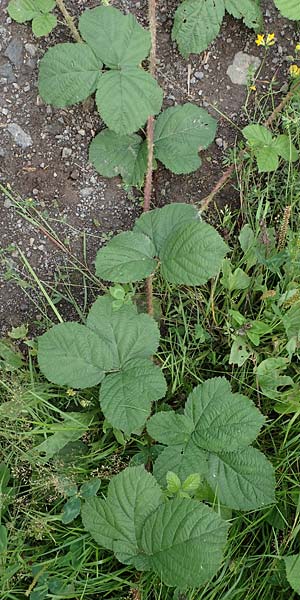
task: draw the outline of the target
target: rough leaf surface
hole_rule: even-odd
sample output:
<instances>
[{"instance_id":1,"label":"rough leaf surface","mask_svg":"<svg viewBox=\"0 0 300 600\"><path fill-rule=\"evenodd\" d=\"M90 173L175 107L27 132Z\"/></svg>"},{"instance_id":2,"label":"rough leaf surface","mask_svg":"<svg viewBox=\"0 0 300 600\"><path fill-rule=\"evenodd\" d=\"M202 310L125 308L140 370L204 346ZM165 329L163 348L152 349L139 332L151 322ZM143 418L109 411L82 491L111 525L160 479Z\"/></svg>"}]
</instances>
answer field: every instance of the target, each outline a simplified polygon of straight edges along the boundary
<instances>
[{"instance_id":1,"label":"rough leaf surface","mask_svg":"<svg viewBox=\"0 0 300 600\"><path fill-rule=\"evenodd\" d=\"M184 444L168 446L160 453L155 462L153 473L160 485L164 486L166 482L166 475L170 470L177 474L181 481L184 481L189 475L197 473L202 477L206 476L208 469L208 456L206 452L200 448L191 439Z\"/></svg>"},{"instance_id":2,"label":"rough leaf surface","mask_svg":"<svg viewBox=\"0 0 300 600\"><path fill-rule=\"evenodd\" d=\"M64 43L51 47L40 61L39 70L39 92L44 101L55 106L62 107L78 103L94 93L97 87L98 82L102 65L90 48L86 44Z\"/></svg>"},{"instance_id":3,"label":"rough leaf surface","mask_svg":"<svg viewBox=\"0 0 300 600\"><path fill-rule=\"evenodd\" d=\"M222 21L225 13L224 0L184 0L179 6L176 11L172 33L172 39L176 41L180 52L184 58L188 58L190 53L200 53L206 49L219 33Z\"/></svg>"},{"instance_id":4,"label":"rough leaf surface","mask_svg":"<svg viewBox=\"0 0 300 600\"><path fill-rule=\"evenodd\" d=\"M157 400L163 397L167 390L166 382L160 368L147 359L134 359L123 370L118 373L114 373L107 375L101 386L100 393L100 404L105 417L112 426L125 432L125 434L129 434L141 428L150 414L152 402Z\"/></svg>"},{"instance_id":5,"label":"rough leaf surface","mask_svg":"<svg viewBox=\"0 0 300 600\"><path fill-rule=\"evenodd\" d=\"M202 222L180 225L173 234L167 240L160 251L161 267L162 274L167 281L177 284L196 285L201 285L217 274L228 248L220 236L215 229L206 223Z\"/></svg>"},{"instance_id":6,"label":"rough leaf surface","mask_svg":"<svg viewBox=\"0 0 300 600\"><path fill-rule=\"evenodd\" d=\"M215 137L217 124L216 120L212 117L203 109L192 104L188 103L181 106L171 107L165 110L158 118L155 125L154 147L155 157L161 161L164 165L174 173L179 174L190 173L198 169L201 164L201 160L198 154L199 151L208 147Z\"/></svg>"},{"instance_id":7,"label":"rough leaf surface","mask_svg":"<svg viewBox=\"0 0 300 600\"><path fill-rule=\"evenodd\" d=\"M259 0L225 0L225 9L233 16L238 19L242 18L245 25L250 28L256 30L263 30L263 19Z\"/></svg>"},{"instance_id":8,"label":"rough leaf surface","mask_svg":"<svg viewBox=\"0 0 300 600\"><path fill-rule=\"evenodd\" d=\"M154 245L150 239L142 234L131 232L124 232L117 235L103 248L99 250L96 259L96 271L97 275L105 280L120 283L127 283L141 280L147 277L156 269L157 263L154 259L155 251Z\"/></svg>"},{"instance_id":9,"label":"rough leaf surface","mask_svg":"<svg viewBox=\"0 0 300 600\"><path fill-rule=\"evenodd\" d=\"M180 588L201 586L216 573L221 564L223 551L226 541L228 526L214 511L199 502L182 498L175 498L162 505L149 516L144 526L141 541L142 550L149 556L149 564L167 585L174 586L180 586Z\"/></svg>"},{"instance_id":10,"label":"rough leaf surface","mask_svg":"<svg viewBox=\"0 0 300 600\"><path fill-rule=\"evenodd\" d=\"M275 6L279 9L282 15L287 18L293 20L300 20L300 5L299 0L274 0L274 2Z\"/></svg>"},{"instance_id":11,"label":"rough leaf surface","mask_svg":"<svg viewBox=\"0 0 300 600\"><path fill-rule=\"evenodd\" d=\"M38 360L41 370L48 380L59 385L65 385L76 388L82 388L91 387L101 382L104 377L104 372L115 367L113 352L109 343L102 341L100 343L98 335L81 324L69 322L56 325L38 338Z\"/></svg>"},{"instance_id":12,"label":"rough leaf surface","mask_svg":"<svg viewBox=\"0 0 300 600\"><path fill-rule=\"evenodd\" d=\"M55 15L47 13L49 14L42 14L36 17L32 21L32 30L35 36L38 37L47 36L57 24L57 19Z\"/></svg>"},{"instance_id":13,"label":"rough leaf surface","mask_svg":"<svg viewBox=\"0 0 300 600\"><path fill-rule=\"evenodd\" d=\"M112 130L121 135L130 134L144 126L148 116L157 114L161 108L163 96L163 91L158 85L155 79L148 73L142 69L137 67L127 67L129 68L118 70L112 70L104 73L100 78L96 97L97 107L106 125Z\"/></svg>"}]
</instances>

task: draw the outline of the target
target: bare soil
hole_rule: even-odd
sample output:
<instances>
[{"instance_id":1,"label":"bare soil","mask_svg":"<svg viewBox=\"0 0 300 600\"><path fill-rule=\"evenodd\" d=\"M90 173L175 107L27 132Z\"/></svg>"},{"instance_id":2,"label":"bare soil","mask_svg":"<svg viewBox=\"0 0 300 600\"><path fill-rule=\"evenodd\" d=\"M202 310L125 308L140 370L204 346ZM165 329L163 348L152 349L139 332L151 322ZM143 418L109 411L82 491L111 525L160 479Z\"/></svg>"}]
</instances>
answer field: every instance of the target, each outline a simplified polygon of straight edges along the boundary
<instances>
[{"instance_id":1,"label":"bare soil","mask_svg":"<svg viewBox=\"0 0 300 600\"><path fill-rule=\"evenodd\" d=\"M38 212L56 230L71 252L78 257L82 256L86 239L86 256L92 270L96 252L107 237L120 230L130 228L141 209L140 194L125 192L119 178L105 179L98 175L88 160L88 146L95 134L104 127L92 101L75 107L62 110L46 106L39 97L37 86L38 62L47 48L61 41L71 41L69 30L61 23L49 37L39 40L34 37L29 24L19 25L11 21L6 12L8 0L2 0L0 10L0 182L22 201L31 198ZM154 177L153 207L174 201L197 202L206 196L224 170L223 159L225 149L233 147L240 126L245 122L243 107L247 92L247 86L233 84L226 72L237 52L242 51L263 58L263 50L256 46L254 33L229 16L225 18L220 34L205 54L190 56L189 60L183 60L171 38L172 19L179 0L159 0L157 4L158 24L158 79L164 90L164 107L190 102L204 107L219 120L216 140L203 155L203 165L197 172L186 176L174 176L160 165ZM17 248L21 249L42 282L53 282L59 266L65 263L64 253L40 230L27 223L4 196L0 194L0 333L4 333L13 325L33 322L40 314L34 302L35 296L29 288L24 295L25 268L20 261ZM289 57L298 41L295 25L280 17L271 0L263 1L266 32L276 32L277 44L271 48L257 84L257 95L267 89L273 77L278 81L278 91L288 80ZM142 25L147 25L147 1L124 0L120 1L112 0L112 4L125 12L132 11ZM78 17L85 8L91 8L100 4L94 0L66 0L66 5L73 16ZM11 132L11 123L18 125L32 139L32 144L24 149L17 144ZM231 204L235 197L234 187L230 184L219 196L220 205ZM21 285L14 280L17 273Z\"/></svg>"}]
</instances>

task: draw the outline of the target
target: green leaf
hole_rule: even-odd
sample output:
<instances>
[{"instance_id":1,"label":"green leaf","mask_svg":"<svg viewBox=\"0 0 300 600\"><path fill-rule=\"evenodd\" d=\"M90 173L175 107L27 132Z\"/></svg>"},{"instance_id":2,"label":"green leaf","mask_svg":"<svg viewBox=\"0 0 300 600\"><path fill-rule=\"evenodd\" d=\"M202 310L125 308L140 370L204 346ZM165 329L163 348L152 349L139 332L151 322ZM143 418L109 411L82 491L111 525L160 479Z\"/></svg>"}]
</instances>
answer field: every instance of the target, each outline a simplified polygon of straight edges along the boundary
<instances>
[{"instance_id":1,"label":"green leaf","mask_svg":"<svg viewBox=\"0 0 300 600\"><path fill-rule=\"evenodd\" d=\"M143 184L145 174L147 167L147 146L139 135L135 134L122 136L108 129L106 129L98 134L93 140L90 146L89 153L89 158L99 173L105 177L113 177L120 175L126 185L141 188Z\"/></svg>"},{"instance_id":2,"label":"green leaf","mask_svg":"<svg viewBox=\"0 0 300 600\"><path fill-rule=\"evenodd\" d=\"M184 58L188 58L190 53L200 53L207 48L219 33L221 25L225 13L224 0L184 0L179 6L176 11L172 33L172 39L176 41L180 52Z\"/></svg>"},{"instance_id":3,"label":"green leaf","mask_svg":"<svg viewBox=\"0 0 300 600\"><path fill-rule=\"evenodd\" d=\"M43 458L46 463L48 461L59 452L69 443L80 439L93 421L93 415L87 413L71 412L69 413L65 413L63 423L53 426L56 430L54 434L50 436L43 442L33 448L32 452L37 453Z\"/></svg>"},{"instance_id":4,"label":"green leaf","mask_svg":"<svg viewBox=\"0 0 300 600\"><path fill-rule=\"evenodd\" d=\"M274 147L263 147L255 151L255 153L257 160L258 169L260 173L266 172L270 172L274 171L278 168L279 164L278 153Z\"/></svg>"},{"instance_id":5,"label":"green leaf","mask_svg":"<svg viewBox=\"0 0 300 600\"><path fill-rule=\"evenodd\" d=\"M208 465L209 470L206 478L209 484L218 497L222 504L234 509L241 510L257 509L265 505L271 504L275 501L274 492L275 483L273 467L263 454L256 449L249 447L240 449L238 452L223 452L219 455L213 454L209 454Z\"/></svg>"},{"instance_id":6,"label":"green leaf","mask_svg":"<svg viewBox=\"0 0 300 600\"><path fill-rule=\"evenodd\" d=\"M182 485L182 490L190 494L192 494L196 492L200 485L201 482L201 478L198 472L194 474L192 474L186 478Z\"/></svg>"},{"instance_id":7,"label":"green leaf","mask_svg":"<svg viewBox=\"0 0 300 600\"><path fill-rule=\"evenodd\" d=\"M288 340L291 340L294 336L298 342L300 338L300 303L295 303L297 304L292 305L289 309L284 315L282 320Z\"/></svg>"},{"instance_id":8,"label":"green leaf","mask_svg":"<svg viewBox=\"0 0 300 600\"><path fill-rule=\"evenodd\" d=\"M153 473L160 485L164 486L166 480L167 472L171 470L177 474L180 479L184 481L191 473L199 473L200 476L206 476L208 468L208 456L206 452L200 448L190 439L187 443L179 445L172 445L167 447L160 453L155 462Z\"/></svg>"},{"instance_id":9,"label":"green leaf","mask_svg":"<svg viewBox=\"0 0 300 600\"><path fill-rule=\"evenodd\" d=\"M19 351L15 351L13 347L11 346L9 342L0 340L0 368L8 371L12 371L20 369L24 364L22 355Z\"/></svg>"},{"instance_id":10,"label":"green leaf","mask_svg":"<svg viewBox=\"0 0 300 600\"><path fill-rule=\"evenodd\" d=\"M55 8L56 3L55 0L34 0L34 1L36 8L44 14L48 13Z\"/></svg>"},{"instance_id":11,"label":"green leaf","mask_svg":"<svg viewBox=\"0 0 300 600\"><path fill-rule=\"evenodd\" d=\"M251 351L250 353L243 337L237 336L234 340L231 348L229 360L229 364L237 364L240 368L246 362L251 355Z\"/></svg>"},{"instance_id":12,"label":"green leaf","mask_svg":"<svg viewBox=\"0 0 300 600\"><path fill-rule=\"evenodd\" d=\"M276 139L274 143L274 147L279 155L281 157L287 161L295 162L298 158L298 153L296 148L287 135L279 135Z\"/></svg>"},{"instance_id":13,"label":"green leaf","mask_svg":"<svg viewBox=\"0 0 300 600\"><path fill-rule=\"evenodd\" d=\"M155 157L161 161L168 169L177 174L190 173L198 169L201 164L201 160L198 154L199 151L208 147L213 140L216 133L217 121L212 117L203 109L192 104L188 103L181 106L171 107L165 110L158 118L155 125L154 146Z\"/></svg>"},{"instance_id":14,"label":"green leaf","mask_svg":"<svg viewBox=\"0 0 300 600\"><path fill-rule=\"evenodd\" d=\"M83 484L80 489L80 496L85 499L87 499L96 496L97 493L101 485L101 480L98 478L94 477L88 481Z\"/></svg>"},{"instance_id":15,"label":"green leaf","mask_svg":"<svg viewBox=\"0 0 300 600\"><path fill-rule=\"evenodd\" d=\"M7 549L8 536L8 532L6 527L4 525L0 524L0 554L5 553Z\"/></svg>"},{"instance_id":16,"label":"green leaf","mask_svg":"<svg viewBox=\"0 0 300 600\"><path fill-rule=\"evenodd\" d=\"M79 497L75 496L73 496L66 502L63 508L63 511L61 519L63 524L68 524L74 520L80 513L81 507L81 501Z\"/></svg>"},{"instance_id":17,"label":"green leaf","mask_svg":"<svg viewBox=\"0 0 300 600\"><path fill-rule=\"evenodd\" d=\"M172 203L161 208L152 210L142 214L137 220L134 226L133 231L138 233L142 233L151 239L155 247L156 253L158 256L162 247L170 235L177 228L184 223L194 222L199 220L199 215L195 206L183 203Z\"/></svg>"},{"instance_id":18,"label":"green leaf","mask_svg":"<svg viewBox=\"0 0 300 600\"><path fill-rule=\"evenodd\" d=\"M288 359L279 357L277 358L271 358L263 360L257 367L256 370L257 380L263 394L269 398L276 400L280 400L281 396L281 391L277 388L280 388L293 385L293 381L291 377L283 375L280 373L288 367Z\"/></svg>"},{"instance_id":19,"label":"green leaf","mask_svg":"<svg viewBox=\"0 0 300 600\"><path fill-rule=\"evenodd\" d=\"M215 229L206 223L202 222L196 223L183 224L176 229L173 234L168 237L160 252L161 266L161 271L164 278L171 283L191 285L202 285L218 273L223 259L229 249Z\"/></svg>"},{"instance_id":20,"label":"green leaf","mask_svg":"<svg viewBox=\"0 0 300 600\"><path fill-rule=\"evenodd\" d=\"M287 580L294 591L300 594L300 554L296 555L284 556L283 559L285 564Z\"/></svg>"},{"instance_id":21,"label":"green leaf","mask_svg":"<svg viewBox=\"0 0 300 600\"><path fill-rule=\"evenodd\" d=\"M108 127L112 130L121 135L130 134L139 129L144 125L150 115L154 115L160 112L163 98L163 91L158 85L156 81L149 73L138 67L130 67L120 70L112 70L104 73L99 80L96 96L96 103L101 116Z\"/></svg>"},{"instance_id":22,"label":"green leaf","mask_svg":"<svg viewBox=\"0 0 300 600\"><path fill-rule=\"evenodd\" d=\"M289 19L294 20L300 20L300 6L298 0L274 0L275 5L280 11L283 16Z\"/></svg>"},{"instance_id":23,"label":"green leaf","mask_svg":"<svg viewBox=\"0 0 300 600\"><path fill-rule=\"evenodd\" d=\"M114 310L113 305L113 299L107 296L102 296L97 299L91 308L87 318L87 326L98 334L100 338L108 341L114 349L114 353L116 357L115 361L116 367L124 367L131 360L137 358L147 358L152 356L157 350L159 343L160 335L159 328L155 320L147 314L137 313L136 307L131 303L124 305L118 310Z\"/></svg>"},{"instance_id":24,"label":"green leaf","mask_svg":"<svg viewBox=\"0 0 300 600\"><path fill-rule=\"evenodd\" d=\"M59 385L66 385L70 387L79 388L91 387L101 382L104 377L104 372L115 367L114 356L110 344L103 340L99 341L98 335L81 324L69 322L56 325L38 338L38 361L41 370L48 380Z\"/></svg>"},{"instance_id":25,"label":"green leaf","mask_svg":"<svg viewBox=\"0 0 300 600\"><path fill-rule=\"evenodd\" d=\"M183 498L175 498L158 507L146 520L142 531L141 546L144 553L149 556L149 564L166 585L177 586L181 588L202 586L206 581L215 575L221 563L223 550L226 540L228 525L210 508L196 501Z\"/></svg>"},{"instance_id":26,"label":"green leaf","mask_svg":"<svg viewBox=\"0 0 300 600\"><path fill-rule=\"evenodd\" d=\"M39 11L34 0L11 0L8 4L7 10L10 17L14 20L19 23L24 23L24 22L32 20L34 17L39 15Z\"/></svg>"},{"instance_id":27,"label":"green leaf","mask_svg":"<svg viewBox=\"0 0 300 600\"><path fill-rule=\"evenodd\" d=\"M256 31L263 29L263 19L261 10L259 0L225 0L225 7L226 11L236 18L239 19L243 18L243 21L246 26L255 30Z\"/></svg>"},{"instance_id":28,"label":"green leaf","mask_svg":"<svg viewBox=\"0 0 300 600\"><path fill-rule=\"evenodd\" d=\"M32 21L32 31L36 37L46 36L56 27L57 23L57 17L52 14L43 14L35 17Z\"/></svg>"},{"instance_id":29,"label":"green leaf","mask_svg":"<svg viewBox=\"0 0 300 600\"><path fill-rule=\"evenodd\" d=\"M155 249L151 240L142 234L131 232L124 232L117 235L103 248L99 250L96 259L96 272L98 276L105 280L114 282L125 283L134 282L148 277L157 268L157 263L154 259Z\"/></svg>"},{"instance_id":30,"label":"green leaf","mask_svg":"<svg viewBox=\"0 0 300 600\"><path fill-rule=\"evenodd\" d=\"M102 65L91 50L86 44L72 43L62 43L52 47L46 52L39 65L39 92L44 101L55 106L62 107L74 104L84 100L96 91Z\"/></svg>"},{"instance_id":31,"label":"green leaf","mask_svg":"<svg viewBox=\"0 0 300 600\"><path fill-rule=\"evenodd\" d=\"M222 271L223 275L221 279L221 284L227 289L231 292L236 291L247 289L250 285L251 279L241 268L236 268L233 272L231 268L231 264L230 260L224 259L222 266Z\"/></svg>"},{"instance_id":32,"label":"green leaf","mask_svg":"<svg viewBox=\"0 0 300 600\"><path fill-rule=\"evenodd\" d=\"M83 38L89 45L104 64L111 68L119 68L122 66L138 66L149 54L151 43L150 33L139 25L135 17L131 14L125 15L115 8L102 6L89 10L84 11L79 20L79 29Z\"/></svg>"},{"instance_id":33,"label":"green leaf","mask_svg":"<svg viewBox=\"0 0 300 600\"><path fill-rule=\"evenodd\" d=\"M242 131L244 136L247 140L251 146L257 146L261 147L262 145L267 146L272 145L273 139L272 135L269 129L263 126L256 124L252 125L247 125Z\"/></svg>"},{"instance_id":34,"label":"green leaf","mask_svg":"<svg viewBox=\"0 0 300 600\"><path fill-rule=\"evenodd\" d=\"M162 501L162 492L154 478L140 465L139 467L129 467L111 479L108 488L108 493L106 501L96 497L86 500L82 508L82 518L84 527L98 544L106 548L114 551L118 559L129 564L140 552L138 545L142 526L149 516L159 505Z\"/></svg>"},{"instance_id":35,"label":"green leaf","mask_svg":"<svg viewBox=\"0 0 300 600\"><path fill-rule=\"evenodd\" d=\"M167 485L167 489L169 493L173 494L177 494L178 492L181 488L181 482L179 478L174 472L170 471L168 471L166 477Z\"/></svg>"},{"instance_id":36,"label":"green leaf","mask_svg":"<svg viewBox=\"0 0 300 600\"><path fill-rule=\"evenodd\" d=\"M130 362L121 372L108 375L105 379L101 387L100 394L100 404L106 419L116 428L121 429L125 434L129 434L135 431L144 425L151 411L151 403L161 398L165 395L167 388L166 382L160 368L147 359L135 359Z\"/></svg>"},{"instance_id":37,"label":"green leaf","mask_svg":"<svg viewBox=\"0 0 300 600\"><path fill-rule=\"evenodd\" d=\"M185 414L194 424L194 430L192 438L196 445L206 450L213 452L236 450L250 444L257 436L265 420L263 416L249 398L238 393L232 393L229 382L224 378L219 377L208 380L195 388L188 398L185 408Z\"/></svg>"},{"instance_id":38,"label":"green leaf","mask_svg":"<svg viewBox=\"0 0 300 600\"><path fill-rule=\"evenodd\" d=\"M157 413L151 417L147 424L147 431L152 438L161 443L168 445L172 445L183 444L188 442L194 429L193 421L185 415L178 414L171 410L166 412L162 411Z\"/></svg>"}]
</instances>

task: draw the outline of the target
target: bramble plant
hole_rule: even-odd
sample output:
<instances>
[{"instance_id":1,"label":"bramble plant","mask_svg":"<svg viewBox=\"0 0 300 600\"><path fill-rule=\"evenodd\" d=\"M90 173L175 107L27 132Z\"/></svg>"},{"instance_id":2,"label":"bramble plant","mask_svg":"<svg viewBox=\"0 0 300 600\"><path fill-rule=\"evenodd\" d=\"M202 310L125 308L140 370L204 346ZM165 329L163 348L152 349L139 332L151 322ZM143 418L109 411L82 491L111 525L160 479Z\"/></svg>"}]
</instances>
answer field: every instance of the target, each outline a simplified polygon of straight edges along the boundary
<instances>
[{"instance_id":1,"label":"bramble plant","mask_svg":"<svg viewBox=\"0 0 300 600\"><path fill-rule=\"evenodd\" d=\"M274 3L283 16L289 19L294 20L300 20L300 5L298 1L299 0L274 0Z\"/></svg>"},{"instance_id":2,"label":"bramble plant","mask_svg":"<svg viewBox=\"0 0 300 600\"><path fill-rule=\"evenodd\" d=\"M9 14L12 19L19 23L24 23L28 21L32 21L32 31L36 37L40 37L48 35L57 25L57 17L51 12L55 7L56 3L55 0L10 0L7 9Z\"/></svg>"},{"instance_id":3,"label":"bramble plant","mask_svg":"<svg viewBox=\"0 0 300 600\"><path fill-rule=\"evenodd\" d=\"M243 134L252 150L256 158L259 172L271 172L276 170L279 165L279 158L282 158L287 161L295 162L299 156L297 149L290 140L288 135L283 134L273 137L269 129L261 125L254 124L246 126L243 130Z\"/></svg>"}]
</instances>

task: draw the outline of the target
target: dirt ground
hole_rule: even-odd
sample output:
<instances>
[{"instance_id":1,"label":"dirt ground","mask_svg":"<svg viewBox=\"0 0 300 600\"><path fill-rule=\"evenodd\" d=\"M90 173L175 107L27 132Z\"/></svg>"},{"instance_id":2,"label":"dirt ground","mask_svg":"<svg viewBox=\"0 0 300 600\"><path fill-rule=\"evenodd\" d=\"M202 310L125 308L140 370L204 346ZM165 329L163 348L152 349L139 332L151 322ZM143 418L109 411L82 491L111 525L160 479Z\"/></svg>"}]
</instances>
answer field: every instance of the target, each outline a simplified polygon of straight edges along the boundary
<instances>
[{"instance_id":1,"label":"dirt ground","mask_svg":"<svg viewBox=\"0 0 300 600\"><path fill-rule=\"evenodd\" d=\"M2 0L0 10L0 181L22 200L32 198L37 210L57 232L74 254L81 256L84 232L87 240L87 256L91 266L98 248L112 232L130 228L140 210L140 194L124 192L119 178L107 179L100 177L88 161L88 149L91 139L103 126L93 102L62 110L46 106L38 96L37 84L38 62L46 49L59 41L71 41L68 31L61 23L48 38L38 40L32 34L30 25L19 25L11 21L6 11L8 0ZM160 165L155 174L154 207L175 201L191 202L198 201L206 195L220 176L224 168L222 158L225 150L233 145L238 130L230 123L242 124L245 119L242 108L247 94L247 86L232 83L227 71L238 51L263 58L263 49L256 47L254 32L246 29L240 22L228 16L224 20L221 33L205 54L192 56L184 61L170 37L172 18L179 0L162 0L157 2L158 22L158 76L160 84L164 89L164 107L190 102L204 107L220 120L216 140L203 155L203 166L195 173L185 176L174 176ZM62 252L39 230L33 227L18 214L7 198L0 195L0 333L4 333L13 325L32 322L37 316L38 311L31 299L10 275L16 272L24 280L24 268L19 260L17 248L20 248L42 281L53 281L57 268L65 259ZM257 93L263 92L274 75L278 81L278 89L287 82L290 56L298 39L294 24L279 17L272 0L265 0L263 4L266 32L276 32L277 44L271 48L257 84ZM123 10L135 13L140 23L147 26L147 0L112 0L111 4ZM79 16L84 9L100 4L94 0L66 0L66 4L72 15ZM228 186L219 197L220 203L229 204L233 201L234 189ZM20 146L20 139L15 141L19 126L22 131L21 140L26 149Z\"/></svg>"}]
</instances>

